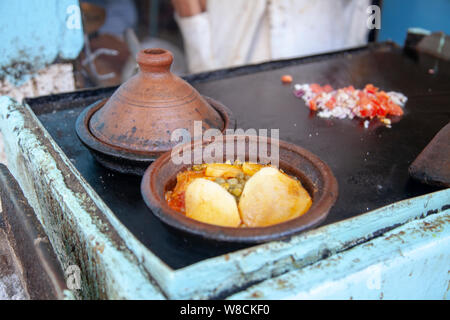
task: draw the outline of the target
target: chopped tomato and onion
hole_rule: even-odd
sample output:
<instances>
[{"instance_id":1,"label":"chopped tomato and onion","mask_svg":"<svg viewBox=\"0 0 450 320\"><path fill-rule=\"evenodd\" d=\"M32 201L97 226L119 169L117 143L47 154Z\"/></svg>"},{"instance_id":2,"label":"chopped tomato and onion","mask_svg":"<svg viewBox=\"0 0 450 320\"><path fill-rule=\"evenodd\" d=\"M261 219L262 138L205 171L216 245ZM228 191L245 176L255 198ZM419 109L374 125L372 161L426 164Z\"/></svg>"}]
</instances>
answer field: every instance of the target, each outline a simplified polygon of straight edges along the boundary
<instances>
[{"instance_id":1,"label":"chopped tomato and onion","mask_svg":"<svg viewBox=\"0 0 450 320\"><path fill-rule=\"evenodd\" d=\"M378 88L371 84L367 84L363 89L356 89L352 86L335 89L329 85L322 86L313 82L312 84L296 84L294 87L294 93L296 97L303 99L310 110L317 111L317 115L324 118L339 118L341 119L348 118L352 119L356 117L364 119L369 119L378 118L384 123L384 119L389 116L402 116L404 112L403 108L407 100L406 96L398 92L386 92Z\"/></svg>"}]
</instances>

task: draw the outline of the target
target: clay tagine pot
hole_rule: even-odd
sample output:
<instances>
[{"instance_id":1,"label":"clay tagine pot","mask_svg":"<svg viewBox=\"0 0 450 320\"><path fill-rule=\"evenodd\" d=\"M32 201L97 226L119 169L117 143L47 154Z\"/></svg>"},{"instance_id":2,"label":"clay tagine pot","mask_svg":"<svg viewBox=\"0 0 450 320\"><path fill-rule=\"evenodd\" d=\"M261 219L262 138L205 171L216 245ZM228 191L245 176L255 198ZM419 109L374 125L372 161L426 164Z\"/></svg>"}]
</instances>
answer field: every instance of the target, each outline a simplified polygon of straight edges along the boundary
<instances>
[{"instance_id":1,"label":"clay tagine pot","mask_svg":"<svg viewBox=\"0 0 450 320\"><path fill-rule=\"evenodd\" d=\"M146 171L141 182L141 193L145 202L152 214L174 230L182 231L185 235L189 234L198 238L219 242L247 243L252 244L284 239L314 227L323 222L338 198L338 182L328 165L315 155L305 149L290 143L261 136L227 135L208 143L200 141L194 141L186 150L186 145L177 147L157 159ZM195 153L197 146L203 150L207 147L213 147L216 143L224 151L210 162L223 162L227 159L234 160L238 159L242 160L256 159L260 163L269 163L271 158L266 155L258 153L258 149L250 146L259 146L261 142L266 145L268 150L272 150L272 145L279 147L279 168L288 174L297 177L313 199L312 207L304 214L299 217L278 224L265 227L253 227L239 228L225 227L208 224L192 219L173 209L169 206L164 195L175 186L177 174L188 169L189 164L177 164L171 161L172 153L180 156L185 152L191 153L194 163L202 163L204 159L202 153ZM243 148L234 147L240 143L245 144Z\"/></svg>"},{"instance_id":2,"label":"clay tagine pot","mask_svg":"<svg viewBox=\"0 0 450 320\"><path fill-rule=\"evenodd\" d=\"M187 129L194 139L194 121L202 121L202 129L216 128L223 132L227 129L236 127L230 110L218 102L210 98L201 96L190 84L169 71L174 57L169 51L161 49L146 49L140 51L137 56L140 72L121 85L109 99L98 101L84 110L77 119L76 130L80 139L90 150L96 159L105 166L116 171L142 175L149 164L162 154L172 149L180 141L171 141L171 133L177 129Z\"/></svg>"}]
</instances>

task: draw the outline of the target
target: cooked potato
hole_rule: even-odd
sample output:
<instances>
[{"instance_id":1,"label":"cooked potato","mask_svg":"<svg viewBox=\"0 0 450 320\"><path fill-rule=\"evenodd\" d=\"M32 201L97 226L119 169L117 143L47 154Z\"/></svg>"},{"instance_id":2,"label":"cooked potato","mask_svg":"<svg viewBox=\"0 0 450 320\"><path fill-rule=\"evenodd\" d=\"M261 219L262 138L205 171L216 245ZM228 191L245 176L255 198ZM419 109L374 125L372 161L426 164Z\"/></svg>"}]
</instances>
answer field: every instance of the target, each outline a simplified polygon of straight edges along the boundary
<instances>
[{"instance_id":1,"label":"cooked potato","mask_svg":"<svg viewBox=\"0 0 450 320\"><path fill-rule=\"evenodd\" d=\"M301 216L310 208L312 201L307 191L302 187L300 183L291 178L272 167L264 167L254 174L246 183L239 202L239 208L244 224L249 227L259 227L272 225Z\"/></svg>"},{"instance_id":2,"label":"cooked potato","mask_svg":"<svg viewBox=\"0 0 450 320\"><path fill-rule=\"evenodd\" d=\"M243 173L250 176L254 175L257 172L265 166L260 164L255 163L245 162L242 166Z\"/></svg>"},{"instance_id":3,"label":"cooked potato","mask_svg":"<svg viewBox=\"0 0 450 320\"><path fill-rule=\"evenodd\" d=\"M190 183L186 190L185 197L186 216L202 222L221 226L234 227L238 227L241 223L241 221L235 198L222 187L218 184L209 180L202 178L198 178Z\"/></svg>"},{"instance_id":4,"label":"cooked potato","mask_svg":"<svg viewBox=\"0 0 450 320\"><path fill-rule=\"evenodd\" d=\"M206 170L205 172L206 176L212 177L233 178L239 175L239 174L243 172L237 167L230 164L226 164L215 163L211 164L207 164Z\"/></svg>"}]
</instances>

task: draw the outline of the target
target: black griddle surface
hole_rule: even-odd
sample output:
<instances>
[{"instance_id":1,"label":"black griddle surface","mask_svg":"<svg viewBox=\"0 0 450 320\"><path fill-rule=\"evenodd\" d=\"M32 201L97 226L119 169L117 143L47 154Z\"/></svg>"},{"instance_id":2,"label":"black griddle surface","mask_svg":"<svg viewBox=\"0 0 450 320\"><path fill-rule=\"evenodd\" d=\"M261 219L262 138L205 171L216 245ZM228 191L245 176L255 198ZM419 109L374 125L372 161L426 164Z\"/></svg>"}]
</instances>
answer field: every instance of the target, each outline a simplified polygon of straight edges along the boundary
<instances>
[{"instance_id":1,"label":"black griddle surface","mask_svg":"<svg viewBox=\"0 0 450 320\"><path fill-rule=\"evenodd\" d=\"M187 78L201 93L220 101L232 109L238 121L238 128L280 129L280 138L306 148L320 157L331 167L339 183L339 198L323 225L350 218L397 201L429 193L439 189L411 180L408 175L408 166L433 137L450 120L450 69L448 63L427 57L409 57L392 44L386 43L364 48L306 58L274 62L195 75ZM167 228L148 211L140 195L140 178L122 175L108 171L96 163L88 151L78 140L74 127L76 118L82 109L98 99L111 95L115 88L105 88L26 100L51 135L88 182L128 229L146 246L172 268L178 269L196 262L246 247L242 245L211 243L175 232ZM387 91L400 91L409 97L404 116L390 128L379 125L375 120L366 130L360 120L322 119L310 113L302 100L295 97L291 91L294 83L313 83L330 84L334 87L353 85L359 89L369 82ZM291 74L295 82L290 86L282 85L279 78L284 74ZM437 66L439 70L434 74L429 74L428 69Z\"/></svg>"}]
</instances>

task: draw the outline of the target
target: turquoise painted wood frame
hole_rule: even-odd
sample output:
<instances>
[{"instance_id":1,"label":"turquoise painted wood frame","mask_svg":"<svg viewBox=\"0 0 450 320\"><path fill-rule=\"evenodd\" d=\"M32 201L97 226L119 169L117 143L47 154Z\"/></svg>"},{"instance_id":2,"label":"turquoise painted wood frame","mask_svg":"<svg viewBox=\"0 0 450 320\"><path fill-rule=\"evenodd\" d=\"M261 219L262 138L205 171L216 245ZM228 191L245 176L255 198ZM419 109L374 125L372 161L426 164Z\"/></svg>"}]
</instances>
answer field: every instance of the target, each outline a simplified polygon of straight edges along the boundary
<instances>
[{"instance_id":1,"label":"turquoise painted wood frame","mask_svg":"<svg viewBox=\"0 0 450 320\"><path fill-rule=\"evenodd\" d=\"M276 241L205 260L178 270L172 270L133 236L120 222L76 169L45 129L30 108L7 97L0 97L0 130L3 136L9 169L16 178L46 231L64 269L74 264L81 269L81 289L66 292L67 298L136 299L205 299L214 297L255 299L312 298L375 298L446 298L450 285L450 189L398 202L356 217L308 231L283 242Z\"/></svg>"}]
</instances>

